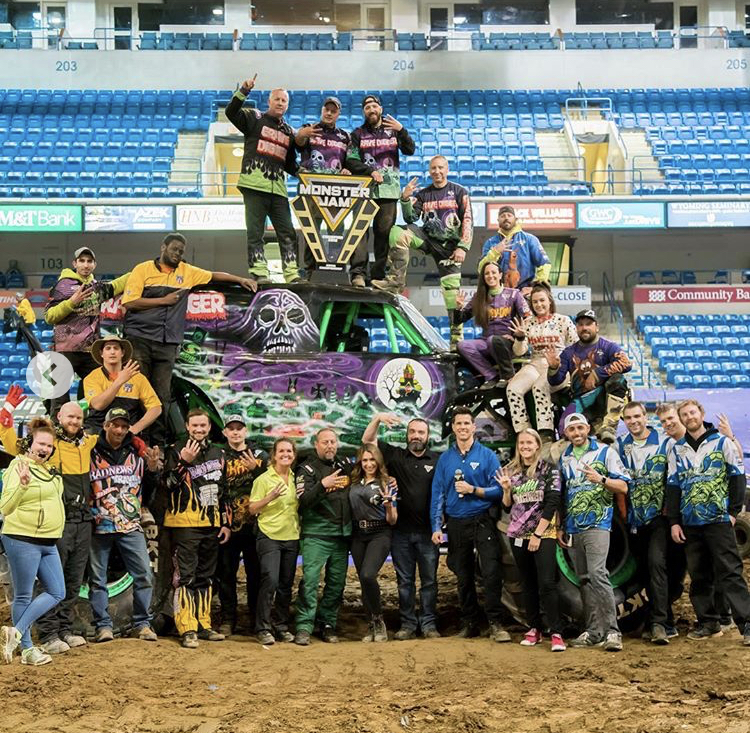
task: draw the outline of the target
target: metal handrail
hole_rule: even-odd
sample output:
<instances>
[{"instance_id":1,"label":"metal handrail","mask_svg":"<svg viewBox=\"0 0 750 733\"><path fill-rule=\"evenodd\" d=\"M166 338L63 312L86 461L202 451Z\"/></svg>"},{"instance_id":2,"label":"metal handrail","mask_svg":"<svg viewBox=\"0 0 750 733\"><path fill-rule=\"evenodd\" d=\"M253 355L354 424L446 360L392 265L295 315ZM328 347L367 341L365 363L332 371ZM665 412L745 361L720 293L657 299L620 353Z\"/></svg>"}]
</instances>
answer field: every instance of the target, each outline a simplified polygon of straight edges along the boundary
<instances>
[{"instance_id":1,"label":"metal handrail","mask_svg":"<svg viewBox=\"0 0 750 733\"><path fill-rule=\"evenodd\" d=\"M690 269L686 270L674 269L651 270L653 269L636 270L629 272L626 276L624 281L626 289L640 284L647 285L652 285L655 283L641 283L637 282L643 272L653 273L655 278L660 281L655 284L666 285L688 285L695 284L690 282L682 283L682 277L684 273L689 273L695 275L697 284L713 284L717 285L730 284L735 282L744 283L750 279L750 270L744 269L717 268L718 269ZM717 274L721 272L727 273L728 283L722 282L701 281L700 275L704 274L715 279ZM680 276L680 282L663 282L664 273L674 274Z\"/></svg>"}]
</instances>

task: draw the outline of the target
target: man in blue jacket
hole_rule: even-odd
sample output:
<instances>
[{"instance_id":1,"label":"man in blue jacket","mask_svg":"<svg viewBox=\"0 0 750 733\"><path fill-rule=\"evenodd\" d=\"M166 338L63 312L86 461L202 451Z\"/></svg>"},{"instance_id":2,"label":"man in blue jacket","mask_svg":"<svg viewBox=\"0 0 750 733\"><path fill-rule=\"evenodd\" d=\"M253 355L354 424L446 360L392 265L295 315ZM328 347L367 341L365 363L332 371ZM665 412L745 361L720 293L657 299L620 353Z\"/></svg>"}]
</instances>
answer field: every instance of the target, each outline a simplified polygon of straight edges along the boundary
<instances>
[{"instance_id":1,"label":"man in blue jacket","mask_svg":"<svg viewBox=\"0 0 750 733\"><path fill-rule=\"evenodd\" d=\"M462 639L479 635L480 610L475 585L475 550L481 563L485 600L485 611L490 623L490 638L496 642L510 642L510 635L502 628L502 571L500 543L495 523L489 512L492 505L501 499L502 491L495 477L500 465L496 454L475 440L476 425L469 408L458 407L453 414L451 427L456 441L438 460L433 481L431 506L432 540L437 546L443 541L442 527L444 519L448 537L448 567L456 574L457 578L462 627L458 634Z\"/></svg>"}]
</instances>

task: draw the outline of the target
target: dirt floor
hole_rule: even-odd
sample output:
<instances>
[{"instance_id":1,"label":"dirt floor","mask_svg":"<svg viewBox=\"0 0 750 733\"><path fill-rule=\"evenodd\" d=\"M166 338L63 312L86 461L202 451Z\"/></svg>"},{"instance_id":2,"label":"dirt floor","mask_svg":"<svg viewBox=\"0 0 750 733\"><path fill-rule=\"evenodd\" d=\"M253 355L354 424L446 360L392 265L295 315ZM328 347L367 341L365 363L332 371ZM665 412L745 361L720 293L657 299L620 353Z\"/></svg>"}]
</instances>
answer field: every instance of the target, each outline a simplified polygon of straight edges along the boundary
<instances>
[{"instance_id":1,"label":"dirt floor","mask_svg":"<svg viewBox=\"0 0 750 733\"><path fill-rule=\"evenodd\" d=\"M308 649L282 643L266 649L249 636L239 635L220 643L203 643L197 651L182 650L174 637L151 644L128 639L71 651L41 668L24 668L16 656L13 666L0 666L0 731L91 733L287 733L383 733L387 732L474 733L485 731L568 733L603 731L610 733L688 733L703 731L750 733L750 649L742 647L738 632L705 642L690 642L683 636L691 620L686 598L679 605L681 636L665 648L655 648L637 638L625 639L625 651L617 655L599 650L569 650L562 654L551 654L547 645L529 650L519 646L521 627L514 629L514 644L497 645L486 639L459 640L448 636L440 640L363 644L358 640L364 630L355 579L352 575L342 615L342 643L328 646L316 640ZM455 631L455 586L441 562L441 626L446 632ZM396 607L395 584L391 567L385 566L385 601L390 610ZM392 631L397 625L393 614L386 617Z\"/></svg>"}]
</instances>

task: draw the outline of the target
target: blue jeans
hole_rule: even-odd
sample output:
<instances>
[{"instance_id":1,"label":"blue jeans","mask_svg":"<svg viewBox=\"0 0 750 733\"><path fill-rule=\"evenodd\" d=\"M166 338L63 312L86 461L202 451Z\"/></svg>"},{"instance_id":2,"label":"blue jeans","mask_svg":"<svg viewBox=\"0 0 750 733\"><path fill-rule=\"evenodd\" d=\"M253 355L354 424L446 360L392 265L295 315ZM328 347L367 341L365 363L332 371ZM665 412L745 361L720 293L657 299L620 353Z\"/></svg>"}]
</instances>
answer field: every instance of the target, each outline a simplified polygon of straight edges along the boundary
<instances>
[{"instance_id":1,"label":"blue jeans","mask_svg":"<svg viewBox=\"0 0 750 733\"><path fill-rule=\"evenodd\" d=\"M416 631L419 627L423 631L436 628L437 572L439 557L439 547L432 543L430 534L416 533L406 533L393 530L391 542L391 556L397 576L401 628ZM416 609L416 576L417 566L419 570L421 606L418 617Z\"/></svg>"},{"instance_id":2,"label":"blue jeans","mask_svg":"<svg viewBox=\"0 0 750 733\"><path fill-rule=\"evenodd\" d=\"M90 591L89 598L92 610L95 629L106 627L112 628L113 624L108 609L107 568L112 547L116 546L127 571L133 579L133 627L137 630L150 624L151 618L149 611L152 593L152 573L144 534L140 530L128 533L115 533L93 534L90 558Z\"/></svg>"},{"instance_id":3,"label":"blue jeans","mask_svg":"<svg viewBox=\"0 0 750 733\"><path fill-rule=\"evenodd\" d=\"M13 625L22 634L21 649L32 648L30 632L32 624L45 613L55 607L65 596L65 584L62 567L56 545L43 545L3 536L2 542L10 566L14 595L11 608ZM35 580L38 577L44 590L32 599Z\"/></svg>"}]
</instances>

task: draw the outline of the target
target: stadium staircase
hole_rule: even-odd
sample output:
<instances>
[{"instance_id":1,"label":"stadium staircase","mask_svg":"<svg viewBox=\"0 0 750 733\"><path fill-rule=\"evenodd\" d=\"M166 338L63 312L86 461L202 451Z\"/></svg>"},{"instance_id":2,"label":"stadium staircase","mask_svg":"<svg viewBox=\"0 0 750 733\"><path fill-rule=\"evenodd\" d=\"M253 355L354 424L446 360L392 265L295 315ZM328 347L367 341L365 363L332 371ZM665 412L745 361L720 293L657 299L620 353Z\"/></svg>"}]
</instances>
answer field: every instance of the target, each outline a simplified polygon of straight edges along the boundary
<instances>
[{"instance_id":1,"label":"stadium staircase","mask_svg":"<svg viewBox=\"0 0 750 733\"><path fill-rule=\"evenodd\" d=\"M560 130L537 130L535 132L535 138L543 164L544 171L549 181L582 181L582 172L576 164L576 156L565 133Z\"/></svg>"},{"instance_id":2,"label":"stadium staircase","mask_svg":"<svg viewBox=\"0 0 750 733\"><path fill-rule=\"evenodd\" d=\"M629 155L628 166L638 179L633 181L634 185L642 184L651 185L664 184L664 176L654 155L651 143L647 138L644 129L633 129L621 130L620 133L625 143Z\"/></svg>"},{"instance_id":3,"label":"stadium staircase","mask_svg":"<svg viewBox=\"0 0 750 733\"><path fill-rule=\"evenodd\" d=\"M169 184L171 188L176 189L183 187L194 189L201 186L204 182L200 180L201 174L201 161L204 156L208 134L204 131L194 131L188 132L184 131L179 133L173 161L170 169Z\"/></svg>"}]
</instances>

